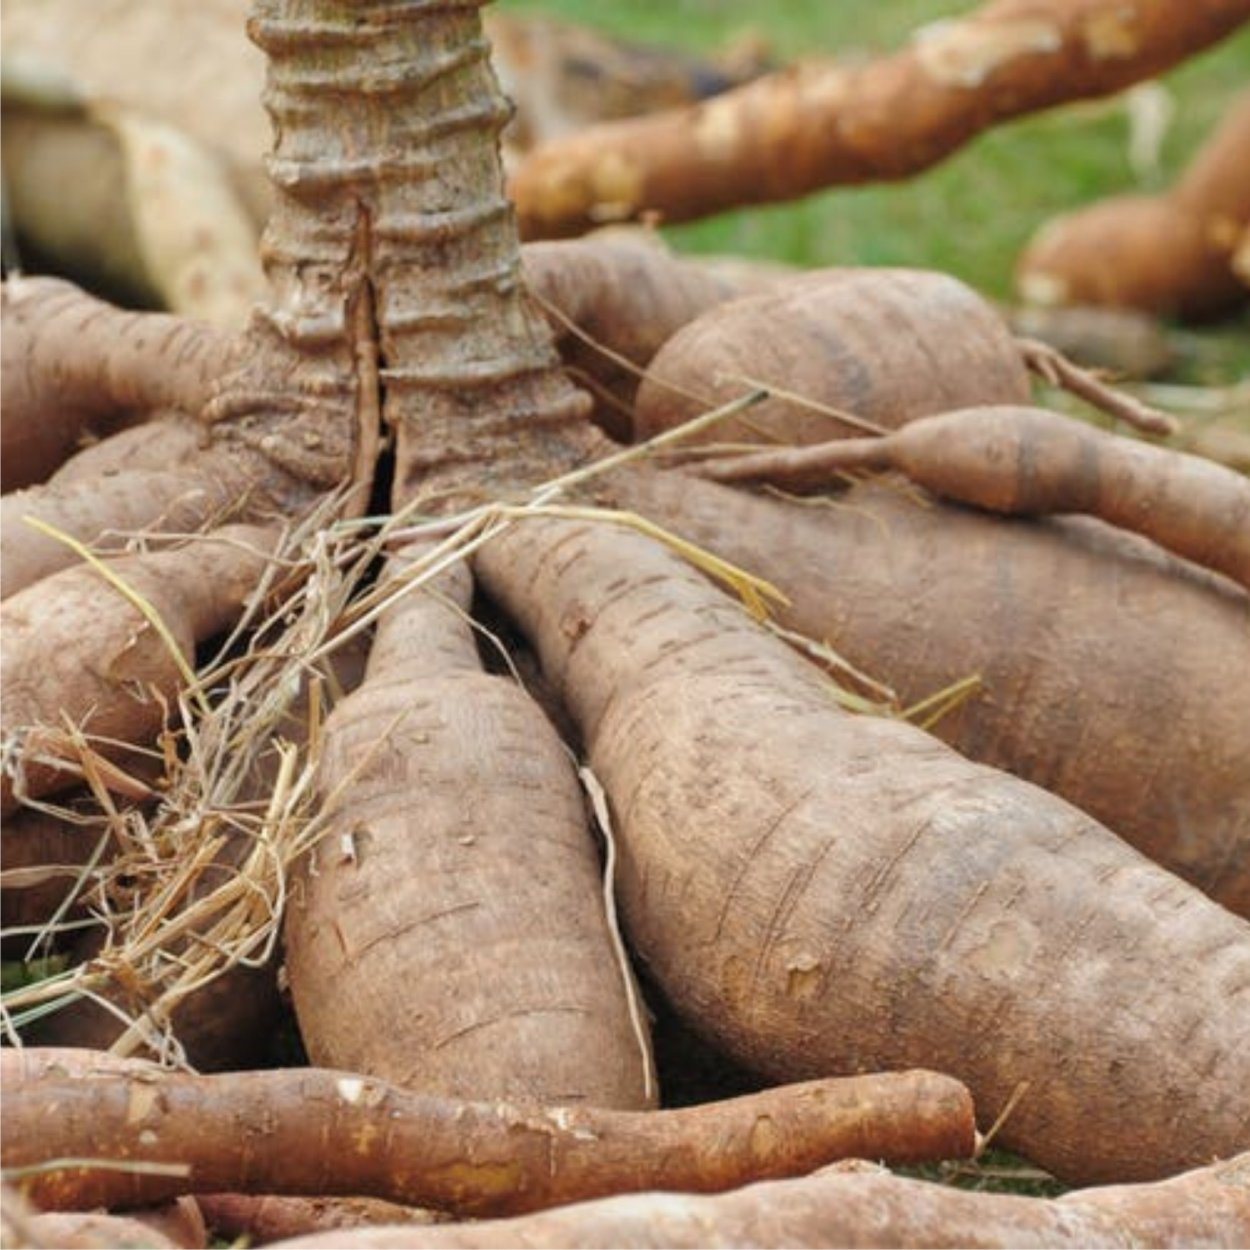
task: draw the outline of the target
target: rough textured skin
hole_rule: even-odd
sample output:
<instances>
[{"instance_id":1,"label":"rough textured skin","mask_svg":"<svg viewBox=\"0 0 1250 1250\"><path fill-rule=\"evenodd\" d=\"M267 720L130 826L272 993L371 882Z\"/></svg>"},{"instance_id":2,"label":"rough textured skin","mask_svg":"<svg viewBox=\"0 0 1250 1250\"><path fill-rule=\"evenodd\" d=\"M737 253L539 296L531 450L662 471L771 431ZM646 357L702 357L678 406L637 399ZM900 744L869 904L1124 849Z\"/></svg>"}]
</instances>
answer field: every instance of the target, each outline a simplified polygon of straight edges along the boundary
<instances>
[{"instance_id":1,"label":"rough textured skin","mask_svg":"<svg viewBox=\"0 0 1250 1250\"><path fill-rule=\"evenodd\" d=\"M1028 374L1015 341L1004 321L986 301L957 279L938 273L908 270L835 269L785 279L769 290L715 307L672 336L658 352L638 392L633 434L643 440L753 389L750 381L772 384L874 424L894 427L913 417L977 403L1025 403L1031 393ZM691 441L814 443L862 428L776 397L752 408L746 415L718 423Z\"/></svg>"},{"instance_id":2,"label":"rough textured skin","mask_svg":"<svg viewBox=\"0 0 1250 1250\"><path fill-rule=\"evenodd\" d=\"M899 469L914 482L944 498L1009 515L1089 514L1121 529L1144 535L1175 554L1223 574L1250 591L1250 479L1209 459L1115 435L1056 412L1031 407L981 406L918 419L883 437L840 440L812 447L730 457L701 467L702 474L722 482L764 481L786 489L829 488L838 471Z\"/></svg>"},{"instance_id":3,"label":"rough textured skin","mask_svg":"<svg viewBox=\"0 0 1250 1250\"><path fill-rule=\"evenodd\" d=\"M71 454L84 436L105 434L175 400L192 405L209 394L212 378L230 361L234 341L203 326L157 315L124 313L86 295L66 282L45 278L16 278L5 281L0 301L3 322L0 407L3 413L0 443L0 486L7 493L45 480Z\"/></svg>"},{"instance_id":4,"label":"rough textured skin","mask_svg":"<svg viewBox=\"0 0 1250 1250\"><path fill-rule=\"evenodd\" d=\"M0 661L6 760L1 792L4 812L11 811L15 796L14 769L24 773L26 793L37 795L71 784L74 775L36 758L69 722L104 742L95 744L105 755L122 744L152 740L163 724L183 683L177 661L144 613L89 565L68 568L6 600L0 614L5 643ZM251 527L230 527L173 549L120 558L111 564L117 575L158 613L184 657L193 657L194 646L234 620L260 578L274 536Z\"/></svg>"},{"instance_id":5,"label":"rough textured skin","mask_svg":"<svg viewBox=\"0 0 1250 1250\"><path fill-rule=\"evenodd\" d=\"M510 186L526 237L578 234L594 223L656 211L671 223L735 206L794 198L821 187L907 177L929 167L977 134L1002 120L1079 98L1110 94L1162 70L1231 32L1250 15L1247 0L1201 0L1181 6L1173 0L1072 0L1060 6L1043 0L997 0L918 39L904 52L854 68L803 62L698 106L596 127L537 150L516 170Z\"/></svg>"},{"instance_id":6,"label":"rough textured skin","mask_svg":"<svg viewBox=\"0 0 1250 1250\"><path fill-rule=\"evenodd\" d=\"M653 1103L645 1041L630 1024L625 975L609 939L597 853L574 768L541 711L512 680L483 673L467 613L471 585L467 568L460 565L436 592L411 592L380 621L364 686L336 708L326 725L320 780L330 826L306 863L286 918L287 969L304 1042L314 1063L383 1077L407 1088L452 1096L632 1107Z\"/></svg>"},{"instance_id":7,"label":"rough textured skin","mask_svg":"<svg viewBox=\"0 0 1250 1250\"><path fill-rule=\"evenodd\" d=\"M602 1200L511 1220L426 1228L399 1226L313 1236L276 1244L299 1250L484 1250L495 1247L630 1247L813 1247L897 1248L902 1247L1074 1247L1237 1247L1250 1240L1250 1165L1244 1157L1155 1184L1091 1189L1054 1200L971 1192L893 1176L866 1164L830 1168L808 1178L763 1183L715 1197L652 1193Z\"/></svg>"},{"instance_id":8,"label":"rough textured skin","mask_svg":"<svg viewBox=\"0 0 1250 1250\"><path fill-rule=\"evenodd\" d=\"M155 415L143 424L123 430L83 447L63 463L48 480L51 485L63 486L69 482L115 476L124 471L178 468L202 455L203 429L191 418L173 411Z\"/></svg>"},{"instance_id":9,"label":"rough textured skin","mask_svg":"<svg viewBox=\"0 0 1250 1250\"><path fill-rule=\"evenodd\" d=\"M657 238L610 235L588 240L531 243L522 248L525 282L547 315L563 361L575 379L588 384L597 401L592 419L620 442L631 438L631 410L642 370L671 335L702 312L739 294L735 282L671 254ZM632 369L589 345L569 328L569 321L585 335L632 365Z\"/></svg>"},{"instance_id":10,"label":"rough textured skin","mask_svg":"<svg viewBox=\"0 0 1250 1250\"><path fill-rule=\"evenodd\" d=\"M894 689L905 707L976 673L981 690L939 720L932 731L969 757L1011 771L1066 798L1161 863L1242 915L1250 916L1250 792L1244 763L1250 751L1245 709L1250 698L1250 604L1240 590L1167 556L1148 543L1090 520L1008 521L948 505L916 503L891 484L858 486L822 506L802 508L672 474L634 474L618 479L621 500L777 584L792 601L778 612L781 623L831 645L839 654ZM1097 608L1083 588L1098 592Z\"/></svg>"},{"instance_id":11,"label":"rough textured skin","mask_svg":"<svg viewBox=\"0 0 1250 1250\"><path fill-rule=\"evenodd\" d=\"M19 365L3 370L5 422L36 426L64 409L86 422L175 410L201 421L193 464L185 455L185 438L169 462L152 464L156 449L143 453L149 467L122 469L103 452L61 480L4 497L0 592L6 597L75 561L67 546L20 523L23 515L33 515L89 545L109 531L195 532L238 515L250 520L303 506L317 492L341 485L355 456L371 469L378 434L348 409L356 400L354 381L326 376L339 361L325 353L307 366L263 324L254 328L249 342L190 321L161 314L123 312L55 279L20 279L5 288L5 351L18 353Z\"/></svg>"},{"instance_id":12,"label":"rough textured skin","mask_svg":"<svg viewBox=\"0 0 1250 1250\"><path fill-rule=\"evenodd\" d=\"M1024 1081L1030 1087L1002 1129L1002 1140L1070 1182L1156 1177L1250 1145L1243 1090L1250 1079L1250 1056L1241 1042L1250 1026L1250 926L1143 858L1070 804L1016 778L970 762L912 725L840 711L820 674L675 557L639 536L582 523L527 520L493 541L475 557L485 585L521 621L583 730L591 765L610 797L621 860L618 886L623 916L635 948L677 1008L735 1057L776 1079L920 1064L951 1072L967 1083L987 1123Z\"/></svg>"},{"instance_id":13,"label":"rough textured skin","mask_svg":"<svg viewBox=\"0 0 1250 1250\"><path fill-rule=\"evenodd\" d=\"M799 1175L858 1151L901 1162L969 1155L975 1142L971 1100L959 1082L931 1072L916 1071L817 1081L695 1107L656 1112L460 1101L427 1096L348 1073L317 1069L238 1073L215 1077L110 1069L93 1075L78 1064L59 1076L55 1062L13 1060L7 1050L0 1057L6 1088L6 1133L2 1148L6 1168L86 1156L135 1161L184 1160L191 1173L180 1177L107 1168L48 1168L30 1180L29 1194L48 1209L132 1205L195 1190L231 1188L262 1193L376 1196L468 1214L511 1214L598 1196L664 1186L710 1193L768 1177ZM53 1123L45 1123L48 1105L59 1108Z\"/></svg>"},{"instance_id":14,"label":"rough textured skin","mask_svg":"<svg viewBox=\"0 0 1250 1250\"><path fill-rule=\"evenodd\" d=\"M251 482L245 469L234 457L206 454L195 462L169 472L162 469L136 469L62 481L51 481L3 496L0 502L0 598L5 599L80 561L76 552L64 542L25 523L28 516L103 553L121 550L136 534L191 533L228 520L247 507Z\"/></svg>"},{"instance_id":15,"label":"rough textured skin","mask_svg":"<svg viewBox=\"0 0 1250 1250\"><path fill-rule=\"evenodd\" d=\"M192 412L206 404L221 373L235 362L241 345L236 337L201 324L162 314L124 312L59 279L22 277L7 280L3 289L3 401L5 426L38 425L59 411L79 412L86 418L103 419L117 412L179 407ZM10 453L7 433L4 448L6 459Z\"/></svg>"}]
</instances>

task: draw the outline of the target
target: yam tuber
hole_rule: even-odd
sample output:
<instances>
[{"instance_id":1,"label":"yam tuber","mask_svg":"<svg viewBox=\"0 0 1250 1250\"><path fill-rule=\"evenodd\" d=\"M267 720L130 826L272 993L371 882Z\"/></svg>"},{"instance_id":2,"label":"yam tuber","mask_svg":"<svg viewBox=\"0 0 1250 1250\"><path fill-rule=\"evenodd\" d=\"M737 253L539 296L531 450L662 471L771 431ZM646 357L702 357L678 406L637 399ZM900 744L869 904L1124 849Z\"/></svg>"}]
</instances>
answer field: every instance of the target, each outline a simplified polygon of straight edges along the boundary
<instances>
[{"instance_id":1,"label":"yam tuber","mask_svg":"<svg viewBox=\"0 0 1250 1250\"><path fill-rule=\"evenodd\" d=\"M14 277L0 289L1 353L0 488L7 493L45 480L85 437L105 434L134 420L165 397L189 395L196 364L216 356L224 340L201 327L167 318L160 323L182 365L175 386L168 370L133 366L145 354L134 331L138 317L121 315L95 300L89 300L70 284L46 277ZM99 343L105 353L91 358L94 324L102 316L115 329Z\"/></svg>"},{"instance_id":2,"label":"yam tuber","mask_svg":"<svg viewBox=\"0 0 1250 1250\"><path fill-rule=\"evenodd\" d=\"M51 575L72 568L80 557L64 537L98 549L101 554L114 554L138 534L193 533L208 527L215 520L225 524L248 498L248 483L231 457L207 457L192 471L134 470L62 483L53 481L4 496L0 503L0 598L7 600Z\"/></svg>"},{"instance_id":3,"label":"yam tuber","mask_svg":"<svg viewBox=\"0 0 1250 1250\"><path fill-rule=\"evenodd\" d=\"M228 1189L266 1193L375 1196L469 1214L515 1213L597 1196L661 1186L709 1193L763 1178L800 1174L855 1152L900 1162L969 1155L975 1143L971 1101L960 1083L928 1071L818 1081L697 1107L654 1112L462 1102L418 1094L373 1079L321 1069L234 1073L208 1077L138 1071L59 1076L45 1070L28 1076L7 1050L0 1055L6 1090L4 1167L32 1169L25 1181L30 1198L47 1210L156 1201L179 1193ZM182 1175L73 1164L85 1158L184 1164Z\"/></svg>"},{"instance_id":4,"label":"yam tuber","mask_svg":"<svg viewBox=\"0 0 1250 1250\"><path fill-rule=\"evenodd\" d=\"M155 415L140 426L131 427L83 447L63 463L48 479L49 485L62 486L69 482L112 477L126 471L180 468L202 454L202 429L194 419L176 412Z\"/></svg>"},{"instance_id":5,"label":"yam tuber","mask_svg":"<svg viewBox=\"0 0 1250 1250\"><path fill-rule=\"evenodd\" d=\"M1250 926L1137 854L1099 824L1052 794L959 756L913 725L841 711L824 677L677 558L638 534L586 522L526 519L480 549L474 560L486 587L524 627L583 732L590 765L611 798L622 918L640 957L678 1010L731 1055L774 1079L922 1064L949 1070L969 1085L982 1117L994 1118L1023 1085L1028 1089L1002 1127L1001 1140L1070 1182L1157 1177L1245 1147L1250 1130L1241 1091L1250 1079L1250 1057L1239 1041L1250 1027Z\"/></svg>"},{"instance_id":6,"label":"yam tuber","mask_svg":"<svg viewBox=\"0 0 1250 1250\"><path fill-rule=\"evenodd\" d=\"M1130 7L1104 0L1040 6L1032 0L994 0L968 15L927 29L905 51L855 67L803 62L700 105L595 127L535 150L514 172L510 186L525 237L577 234L593 224L654 213L673 223L733 207L794 198L823 187L904 178L933 165L981 132L1007 119L1076 99L1107 95L1158 73L1235 30L1250 14L1246 0L1199 0L1179 7L1173 0L1140 0Z\"/></svg>"},{"instance_id":7,"label":"yam tuber","mask_svg":"<svg viewBox=\"0 0 1250 1250\"><path fill-rule=\"evenodd\" d=\"M5 492L43 480L70 454L83 431L105 427L130 415L175 406L194 412L210 398L214 382L236 357L238 340L200 324L160 314L125 313L85 294L70 283L54 279L21 277L6 280L0 302L3 324L2 421Z\"/></svg>"},{"instance_id":8,"label":"yam tuber","mask_svg":"<svg viewBox=\"0 0 1250 1250\"><path fill-rule=\"evenodd\" d=\"M1017 286L1024 301L1040 304L1087 304L1135 308L1158 315L1201 320L1227 311L1245 299L1245 290L1234 273L1233 256L1239 236L1250 221L1250 92L1246 92L1235 101L1216 130L1169 192L1155 195L1136 194L1113 197L1056 218L1044 225L1022 254L1017 269Z\"/></svg>"},{"instance_id":9,"label":"yam tuber","mask_svg":"<svg viewBox=\"0 0 1250 1250\"><path fill-rule=\"evenodd\" d=\"M1250 591L1250 480L1206 458L1123 438L1042 408L984 407L953 411L919 419L883 437L840 440L813 447L765 452L706 463L698 471L721 482L765 481L791 490L827 486L838 471L897 469L939 496L1011 516L1084 512L1112 525L1147 536L1172 552L1225 575Z\"/></svg>"},{"instance_id":10,"label":"yam tuber","mask_svg":"<svg viewBox=\"0 0 1250 1250\"><path fill-rule=\"evenodd\" d=\"M979 1193L893 1176L868 1164L827 1168L809 1178L761 1183L715 1197L652 1193L605 1199L509 1220L428 1228L397 1226L318 1235L277 1243L288 1250L473 1250L511 1246L571 1247L830 1247L1048 1247L1238 1247L1250 1239L1250 1161L1244 1156L1153 1184L1089 1189L1049 1200L1007 1194Z\"/></svg>"}]
</instances>

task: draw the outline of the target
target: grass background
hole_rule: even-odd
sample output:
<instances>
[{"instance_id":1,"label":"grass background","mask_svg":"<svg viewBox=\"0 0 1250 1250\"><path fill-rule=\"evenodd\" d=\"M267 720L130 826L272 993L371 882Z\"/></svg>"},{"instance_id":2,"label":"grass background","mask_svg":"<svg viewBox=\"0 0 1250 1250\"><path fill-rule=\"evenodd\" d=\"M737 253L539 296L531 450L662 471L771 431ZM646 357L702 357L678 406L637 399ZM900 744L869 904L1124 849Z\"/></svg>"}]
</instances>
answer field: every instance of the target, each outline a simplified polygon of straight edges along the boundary
<instances>
[{"instance_id":1,"label":"grass background","mask_svg":"<svg viewBox=\"0 0 1250 1250\"><path fill-rule=\"evenodd\" d=\"M829 190L790 204L732 212L665 231L681 250L768 257L812 266L859 263L931 267L954 273L995 297L1009 298L1015 257L1036 228L1051 215L1108 194L1160 188L1175 176L1236 91L1250 83L1250 27L1163 78L1175 105L1158 172L1140 180L1128 159L1129 113L1122 99L1082 103L1004 125L980 137L931 170L904 183ZM976 7L947 0L706 0L600 0L592 5L573 0L496 0L497 11L542 13L594 25L618 36L707 51L752 30L767 37L779 61L814 55L853 58L884 53L902 46L916 27ZM1208 334L1227 343L1219 372L1250 374L1250 321L1245 316Z\"/></svg>"}]
</instances>

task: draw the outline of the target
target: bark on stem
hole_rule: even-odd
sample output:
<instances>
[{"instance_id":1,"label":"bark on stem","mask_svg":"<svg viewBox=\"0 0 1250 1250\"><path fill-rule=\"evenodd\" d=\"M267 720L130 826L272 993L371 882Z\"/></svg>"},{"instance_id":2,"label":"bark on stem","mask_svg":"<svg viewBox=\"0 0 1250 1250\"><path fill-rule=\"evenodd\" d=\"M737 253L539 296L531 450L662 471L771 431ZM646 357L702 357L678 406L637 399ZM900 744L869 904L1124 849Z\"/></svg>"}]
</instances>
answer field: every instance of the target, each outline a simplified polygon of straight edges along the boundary
<instances>
[{"instance_id":1,"label":"bark on stem","mask_svg":"<svg viewBox=\"0 0 1250 1250\"><path fill-rule=\"evenodd\" d=\"M468 475L488 492L549 475L551 463L564 468L581 454L577 438L587 401L561 376L546 324L522 296L516 223L504 194L497 139L511 112L490 68L479 10L486 0L383 0L346 6L333 0L257 0L249 33L269 56L268 107L275 121L276 141L270 169L278 199L264 254L280 307L268 320L274 332L306 354L322 343L341 377L343 351L355 334L358 367L372 348L376 355L375 398L359 368L358 414L374 403L397 436L396 500L403 503L416 491L460 492Z\"/></svg>"}]
</instances>

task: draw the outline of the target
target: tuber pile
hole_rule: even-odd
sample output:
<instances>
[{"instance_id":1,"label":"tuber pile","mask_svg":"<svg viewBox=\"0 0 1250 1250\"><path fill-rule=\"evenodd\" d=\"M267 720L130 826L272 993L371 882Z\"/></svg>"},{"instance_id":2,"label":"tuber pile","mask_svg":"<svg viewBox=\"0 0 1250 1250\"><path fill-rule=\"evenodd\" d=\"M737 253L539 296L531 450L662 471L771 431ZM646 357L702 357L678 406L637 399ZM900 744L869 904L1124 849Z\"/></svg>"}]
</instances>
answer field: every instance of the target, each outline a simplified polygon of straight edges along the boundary
<instances>
[{"instance_id":1,"label":"tuber pile","mask_svg":"<svg viewBox=\"0 0 1250 1250\"><path fill-rule=\"evenodd\" d=\"M1000 1139L1068 1181L1156 1178L1247 1149L1244 1090L1250 1086L1246 596L1240 585L1093 518L1001 518L872 482L812 505L755 497L617 452L587 421L592 403L561 371L547 317L584 322L639 364L695 313L730 322L724 286L684 272L653 287L672 299L648 320L630 267L651 265L616 249L538 253L525 280L497 144L510 110L497 91L476 4L255 0L249 30L268 58L274 205L262 255L273 295L245 332L154 381L181 322L115 321L97 306L80 340L85 376L109 377L110 337L141 414L175 413L169 465L151 466L240 495L249 526L172 542L143 533L131 555L86 555L116 518L95 518L67 546L79 563L36 571L4 608L5 798L15 808L158 736L166 772L152 786L167 839L209 865L218 822L239 820L210 785L179 807L180 781L196 782L215 730L218 766L244 771L259 726L347 635L372 644L366 684L321 723L246 830L270 869L240 882L242 938L180 928L142 967L116 966L98 1001L130 1007L165 961L179 991L229 985L221 974L285 909L286 956L300 1033L317 1063L352 1064L208 1077L97 1065L90 1078L52 1071L30 1051L2 1055L6 1078L4 1161L49 1206L114 1205L202 1188L383 1195L468 1212L507 1211L662 1183L696 1190L808 1170L844 1153L913 1159L974 1148L970 1090L984 1129L1001 1117ZM1104 90L1211 41L1247 12L1245 0L1173 5L1092 0L1039 16L1024 0L1007 0L882 66L836 81L876 83L893 72L951 127L927 132L923 157L994 117L1089 90ZM884 424L950 405L1022 405L1039 358L961 288L938 278L888 274L877 321L855 341L814 339L860 409L879 385ZM897 716L852 715L847 695L661 542L748 592L758 608L759 584L723 563L726 557L773 579L791 596L783 623L830 643L916 701L978 673L984 698L967 701L939 728L1047 788L968 758ZM627 955L702 1039L768 1081L814 1078L807 1086L681 1111L647 1108L656 1098ZM484 664L474 630L475 589L522 630L576 725L562 738L520 686ZM74 459L48 491L88 498L133 446L133 433ZM793 306L853 291L851 325L870 322L870 277L799 279ZM195 647L265 602L264 628L238 630L211 682L193 672ZM185 917L163 878L133 882L135 925ZM1198 1185L1207 1208L1173 1234L1207 1236L1241 1191L1209 1173ZM30 396L65 395L54 354L33 350ZM156 1003L114 1045L168 1040ZM744 318L739 347L764 339L782 303ZM1072 1209L1012 1207L1009 1218L1072 1226ZM810 389L795 367L794 330L775 390ZM35 991L96 990L79 968ZM918 158L860 131L871 155ZM857 639L910 655L857 659ZM978 326L961 354L949 349L960 322ZM755 376L736 347L721 371ZM935 322L915 352L909 319ZM985 635L1008 657L967 651ZM123 525L146 529L167 501Z\"/></svg>"},{"instance_id":2,"label":"tuber pile","mask_svg":"<svg viewBox=\"0 0 1250 1250\"><path fill-rule=\"evenodd\" d=\"M1072 1182L1155 1177L1244 1147L1249 1129L1240 1092L1250 1078L1250 1058L1238 1040L1250 1026L1250 926L1142 858L1097 823L1050 793L961 757L915 726L841 711L821 675L676 557L641 536L600 523L532 519L483 546L474 560L486 587L522 623L580 727L591 766L612 799L622 913L639 955L677 1009L732 1056L776 1080L928 1062L968 1083L982 1116L995 1117L1023 1084L1028 1090L1002 1128L1002 1141ZM1131 968L1149 969L1148 984L1134 985Z\"/></svg>"}]
</instances>

